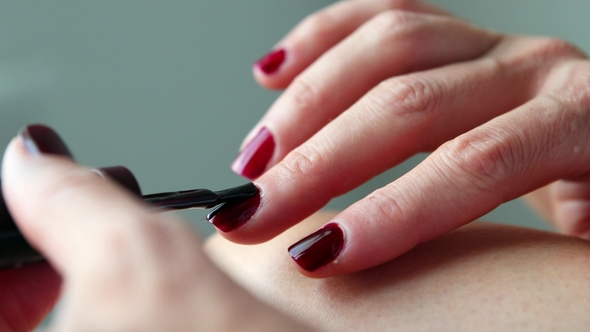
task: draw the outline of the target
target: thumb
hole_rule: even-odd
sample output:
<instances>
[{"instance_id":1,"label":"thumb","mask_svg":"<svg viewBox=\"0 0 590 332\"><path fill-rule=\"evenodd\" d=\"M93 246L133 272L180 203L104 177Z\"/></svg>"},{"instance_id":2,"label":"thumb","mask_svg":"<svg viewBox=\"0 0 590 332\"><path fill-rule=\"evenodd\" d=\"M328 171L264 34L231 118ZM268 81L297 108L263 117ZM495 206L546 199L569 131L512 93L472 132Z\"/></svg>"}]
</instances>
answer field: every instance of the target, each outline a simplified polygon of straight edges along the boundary
<instances>
[{"instance_id":1,"label":"thumb","mask_svg":"<svg viewBox=\"0 0 590 332\"><path fill-rule=\"evenodd\" d=\"M2 166L2 182L6 203L19 229L26 237L30 244L43 254L59 270L66 269L68 264L75 264L72 258L82 256L80 248L88 247L89 237L83 234L93 234L100 227L104 228L108 226L108 221L135 219L140 215L149 218L142 206L130 193L118 190L98 173L77 165L72 159L68 149L56 133L50 128L39 125L32 125L25 128L9 145L5 153Z\"/></svg>"}]
</instances>

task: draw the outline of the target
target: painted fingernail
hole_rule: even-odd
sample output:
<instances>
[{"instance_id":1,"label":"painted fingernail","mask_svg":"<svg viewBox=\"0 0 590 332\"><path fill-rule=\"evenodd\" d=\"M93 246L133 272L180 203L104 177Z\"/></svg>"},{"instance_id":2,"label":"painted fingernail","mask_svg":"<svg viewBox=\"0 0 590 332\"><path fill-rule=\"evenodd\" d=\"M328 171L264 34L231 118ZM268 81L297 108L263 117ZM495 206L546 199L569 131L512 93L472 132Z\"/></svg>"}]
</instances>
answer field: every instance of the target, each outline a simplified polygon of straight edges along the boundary
<instances>
[{"instance_id":1,"label":"painted fingernail","mask_svg":"<svg viewBox=\"0 0 590 332\"><path fill-rule=\"evenodd\" d=\"M63 141L55 131L49 127L38 124L32 124L21 129L18 135L22 140L28 152L34 155L45 154L51 154L72 157L71 153Z\"/></svg>"},{"instance_id":2,"label":"painted fingernail","mask_svg":"<svg viewBox=\"0 0 590 332\"><path fill-rule=\"evenodd\" d=\"M215 227L223 232L230 232L245 224L256 212L260 205L260 193L244 201L236 203L226 203L216 208L207 215L207 218Z\"/></svg>"},{"instance_id":3,"label":"painted fingernail","mask_svg":"<svg viewBox=\"0 0 590 332\"><path fill-rule=\"evenodd\" d=\"M233 162L231 167L233 171L241 175L250 179L254 179L260 176L264 171L268 163L274 154L275 146L274 138L271 132L265 127L263 127L252 141L244 148Z\"/></svg>"},{"instance_id":4,"label":"painted fingernail","mask_svg":"<svg viewBox=\"0 0 590 332\"><path fill-rule=\"evenodd\" d=\"M270 52L256 62L255 65L257 67L266 74L271 74L277 72L281 65L285 61L286 54L285 50L281 48L281 49L274 50Z\"/></svg>"},{"instance_id":5,"label":"painted fingernail","mask_svg":"<svg viewBox=\"0 0 590 332\"><path fill-rule=\"evenodd\" d=\"M339 255L344 243L344 233L337 223L329 223L314 233L306 237L288 248L289 253L293 260L303 269L310 272L315 270L333 261Z\"/></svg>"},{"instance_id":6,"label":"painted fingernail","mask_svg":"<svg viewBox=\"0 0 590 332\"><path fill-rule=\"evenodd\" d=\"M95 168L91 170L99 175L105 179L109 178L138 196L142 195L140 187L137 180L133 174L130 170L123 166L110 166L112 167Z\"/></svg>"}]
</instances>

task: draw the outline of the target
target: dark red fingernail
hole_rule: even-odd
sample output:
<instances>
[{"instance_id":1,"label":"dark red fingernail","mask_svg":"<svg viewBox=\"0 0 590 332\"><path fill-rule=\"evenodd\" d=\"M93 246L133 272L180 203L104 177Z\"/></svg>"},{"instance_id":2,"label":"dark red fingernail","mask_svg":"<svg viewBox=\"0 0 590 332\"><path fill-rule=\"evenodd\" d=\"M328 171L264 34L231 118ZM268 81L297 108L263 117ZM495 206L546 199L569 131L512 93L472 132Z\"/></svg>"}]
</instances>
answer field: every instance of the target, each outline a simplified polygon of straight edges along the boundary
<instances>
[{"instance_id":1,"label":"dark red fingernail","mask_svg":"<svg viewBox=\"0 0 590 332\"><path fill-rule=\"evenodd\" d=\"M229 232L235 230L249 220L257 211L260 205L260 193L244 201L236 203L229 202L224 204L210 212L207 216L207 219L217 228L223 232Z\"/></svg>"},{"instance_id":2,"label":"dark red fingernail","mask_svg":"<svg viewBox=\"0 0 590 332\"><path fill-rule=\"evenodd\" d=\"M278 70L285 59L286 53L284 49L277 49L279 50L274 50L258 60L255 64L256 68L257 67L266 74L270 74L274 73Z\"/></svg>"},{"instance_id":3,"label":"dark red fingernail","mask_svg":"<svg viewBox=\"0 0 590 332\"><path fill-rule=\"evenodd\" d=\"M234 161L231 167L233 171L241 175L250 179L254 179L260 176L264 171L268 163L274 154L275 144L274 138L271 132L265 127L263 127L254 139L240 153Z\"/></svg>"},{"instance_id":4,"label":"dark red fingernail","mask_svg":"<svg viewBox=\"0 0 590 332\"><path fill-rule=\"evenodd\" d=\"M49 127L38 124L25 126L18 134L21 138L28 152L35 155L42 154L51 154L72 157L71 153L63 141L55 131Z\"/></svg>"},{"instance_id":5,"label":"dark red fingernail","mask_svg":"<svg viewBox=\"0 0 590 332\"><path fill-rule=\"evenodd\" d=\"M333 261L339 255L344 243L344 234L341 228L335 223L329 223L314 233L306 237L288 248L289 254L298 265L303 269L310 272L315 270Z\"/></svg>"},{"instance_id":6,"label":"dark red fingernail","mask_svg":"<svg viewBox=\"0 0 590 332\"><path fill-rule=\"evenodd\" d=\"M140 187L138 181L130 170L123 166L113 166L109 167L97 168L91 170L100 175L100 176L104 178L109 178L138 196L142 195Z\"/></svg>"}]
</instances>

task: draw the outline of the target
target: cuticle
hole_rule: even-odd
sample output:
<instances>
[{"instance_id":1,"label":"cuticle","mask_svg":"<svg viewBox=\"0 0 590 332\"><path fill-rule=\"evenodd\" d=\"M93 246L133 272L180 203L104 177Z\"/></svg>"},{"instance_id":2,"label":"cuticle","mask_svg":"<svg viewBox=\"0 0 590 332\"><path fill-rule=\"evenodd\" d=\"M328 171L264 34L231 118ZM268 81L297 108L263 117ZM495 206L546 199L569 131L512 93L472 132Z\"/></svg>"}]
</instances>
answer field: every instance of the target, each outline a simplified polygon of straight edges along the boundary
<instances>
[{"instance_id":1,"label":"cuticle","mask_svg":"<svg viewBox=\"0 0 590 332\"><path fill-rule=\"evenodd\" d=\"M258 189L259 197L259 203L257 208L249 219L245 222L239 227L237 228L240 228L244 226L248 226L246 225L251 223L250 222L259 212L264 203L263 204L263 199L264 197L263 192L258 184L257 184L253 182L251 183Z\"/></svg>"},{"instance_id":2,"label":"cuticle","mask_svg":"<svg viewBox=\"0 0 590 332\"><path fill-rule=\"evenodd\" d=\"M346 248L347 242L347 233L344 227L342 227L342 224L338 222L334 221L330 221L330 222L326 224L321 228L323 228L330 224L334 224L341 230L342 234L342 243L338 252L336 253L335 258L330 264L337 264L340 259L344 253Z\"/></svg>"}]
</instances>

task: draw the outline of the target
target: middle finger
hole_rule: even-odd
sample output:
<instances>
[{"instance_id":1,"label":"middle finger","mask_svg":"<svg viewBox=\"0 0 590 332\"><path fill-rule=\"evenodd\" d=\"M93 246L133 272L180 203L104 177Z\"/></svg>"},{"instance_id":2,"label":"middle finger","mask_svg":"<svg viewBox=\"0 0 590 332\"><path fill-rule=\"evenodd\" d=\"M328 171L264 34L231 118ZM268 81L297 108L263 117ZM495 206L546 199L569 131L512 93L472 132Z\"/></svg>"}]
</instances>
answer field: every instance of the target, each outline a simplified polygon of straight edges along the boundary
<instances>
[{"instance_id":1,"label":"middle finger","mask_svg":"<svg viewBox=\"0 0 590 332\"><path fill-rule=\"evenodd\" d=\"M384 79L413 71L431 68L454 62L469 60L478 57L490 49L501 38L498 34L478 28L460 20L448 17L401 11L387 11L375 17L342 42L327 52L305 71L297 77L285 92L275 103L254 130L259 133L241 152L232 165L234 171L249 178L256 178L273 165L283 159L286 154L304 142L333 119L337 117L368 91Z\"/></svg>"}]
</instances>

